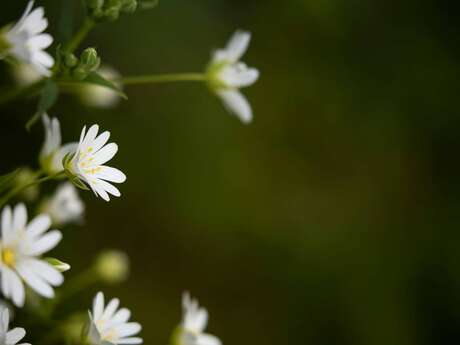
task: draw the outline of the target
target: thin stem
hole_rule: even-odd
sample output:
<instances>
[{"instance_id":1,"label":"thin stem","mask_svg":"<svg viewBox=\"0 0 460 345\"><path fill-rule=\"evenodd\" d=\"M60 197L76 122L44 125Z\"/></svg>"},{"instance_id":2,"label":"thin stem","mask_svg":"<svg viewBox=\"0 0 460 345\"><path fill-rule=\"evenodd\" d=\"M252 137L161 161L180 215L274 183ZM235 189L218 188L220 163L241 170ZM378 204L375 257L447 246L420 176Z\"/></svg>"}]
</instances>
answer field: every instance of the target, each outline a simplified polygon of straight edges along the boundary
<instances>
[{"instance_id":1,"label":"thin stem","mask_svg":"<svg viewBox=\"0 0 460 345\"><path fill-rule=\"evenodd\" d=\"M138 76L124 77L118 80L123 84L128 85L148 84L155 83L167 83L172 82L193 81L197 81L201 82L206 80L206 75L202 73L181 73L177 74L170 74L154 75Z\"/></svg>"},{"instance_id":2,"label":"thin stem","mask_svg":"<svg viewBox=\"0 0 460 345\"><path fill-rule=\"evenodd\" d=\"M45 79L42 79L38 81L27 86L13 89L0 96L0 105L3 105L12 101L13 101L18 98L24 97L35 92L35 91L39 90L45 81Z\"/></svg>"},{"instance_id":3,"label":"thin stem","mask_svg":"<svg viewBox=\"0 0 460 345\"><path fill-rule=\"evenodd\" d=\"M68 53L73 53L78 47L88 34L94 27L96 23L93 19L87 17L83 23L81 27L76 33L72 39L68 42L64 50Z\"/></svg>"},{"instance_id":4,"label":"thin stem","mask_svg":"<svg viewBox=\"0 0 460 345\"><path fill-rule=\"evenodd\" d=\"M52 175L34 179L31 181L27 183L18 186L12 189L0 199L0 209L12 198L20 193L26 189L33 186L38 185L44 182L56 179L62 176L63 176L64 172L59 172L59 173Z\"/></svg>"}]
</instances>

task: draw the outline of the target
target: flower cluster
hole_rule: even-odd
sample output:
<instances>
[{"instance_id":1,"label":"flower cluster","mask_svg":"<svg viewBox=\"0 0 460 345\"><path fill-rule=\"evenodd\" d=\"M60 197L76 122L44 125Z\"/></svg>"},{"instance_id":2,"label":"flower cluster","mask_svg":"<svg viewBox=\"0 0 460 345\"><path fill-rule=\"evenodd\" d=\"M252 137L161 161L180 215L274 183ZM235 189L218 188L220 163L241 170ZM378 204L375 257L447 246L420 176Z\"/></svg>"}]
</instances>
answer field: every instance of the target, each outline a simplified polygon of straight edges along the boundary
<instances>
[{"instance_id":1,"label":"flower cluster","mask_svg":"<svg viewBox=\"0 0 460 345\"><path fill-rule=\"evenodd\" d=\"M55 258L46 257L63 239L63 232L54 228L84 223L85 205L79 194L79 190L91 190L95 196L109 202L112 196L121 197L121 191L114 185L126 182L126 175L120 170L108 165L118 152L118 144L110 142L111 132L100 130L99 125L83 126L79 138L63 145L60 120L50 115L59 93L59 87L67 86L87 106L110 108L118 104L121 98L125 98L124 87L131 84L183 81L198 81L206 83L212 92L220 98L227 109L244 123L250 123L253 118L252 107L240 90L253 84L259 79L259 71L239 61L248 49L251 37L249 32L237 31L224 48L213 52L211 61L204 72L124 77L116 70L101 63L101 58L95 48L87 47L77 56L73 53L81 44L86 34L98 24L107 20L115 20L121 15L156 6L157 1L119 0L84 0L87 16L81 28L70 42L59 43L54 57L45 50L55 41L46 31L48 24L43 6L34 8L34 0L27 4L22 16L16 23L0 28L0 59L13 64L13 74L19 86L18 92L12 92L13 97L1 98L2 102L13 101L15 96L40 95L37 108L27 126L31 126L41 117L44 130L44 141L38 156L39 169L22 168L0 177L0 291L4 298L20 309L26 305L31 309L45 307L35 314L41 316L46 320L43 327L49 327L51 313L73 290L56 291L64 282L64 272L70 270L70 265ZM84 335L77 340L84 344L98 345L117 344L140 344L144 341L139 336L141 324L130 321L131 311L121 307L118 298L111 299L106 305L103 292L99 292L95 297L85 325L78 321L60 324L56 329L69 331L61 334L64 343L72 342L72 334ZM208 320L208 311L185 292L182 299L183 317L171 339L171 345L221 345L221 340L205 331ZM113 284L125 280L129 272L129 258L124 252L114 250L101 253L93 265L75 279L73 287L98 282ZM0 344L15 345L26 335L23 328L9 329L10 310L0 305ZM39 185L48 181L59 182L53 195L39 198ZM37 203L30 221L24 200ZM14 207L10 206L13 199L19 199ZM23 196L34 187L28 198Z\"/></svg>"}]
</instances>

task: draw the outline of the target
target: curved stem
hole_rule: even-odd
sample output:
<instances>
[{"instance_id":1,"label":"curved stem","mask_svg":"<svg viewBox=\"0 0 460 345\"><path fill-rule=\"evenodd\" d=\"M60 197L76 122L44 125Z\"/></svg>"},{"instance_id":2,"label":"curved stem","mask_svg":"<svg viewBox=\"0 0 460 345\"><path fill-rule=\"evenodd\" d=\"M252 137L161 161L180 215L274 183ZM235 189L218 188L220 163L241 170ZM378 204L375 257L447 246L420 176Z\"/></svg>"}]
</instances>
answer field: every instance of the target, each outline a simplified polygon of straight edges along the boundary
<instances>
[{"instance_id":1,"label":"curved stem","mask_svg":"<svg viewBox=\"0 0 460 345\"><path fill-rule=\"evenodd\" d=\"M83 24L70 41L66 44L65 49L66 53L73 53L78 47L88 34L94 27L96 23L93 19L87 17L83 23Z\"/></svg>"},{"instance_id":2,"label":"curved stem","mask_svg":"<svg viewBox=\"0 0 460 345\"><path fill-rule=\"evenodd\" d=\"M28 188L33 186L38 185L44 182L56 179L64 175L65 174L63 171L56 174L39 178L34 179L31 181L22 185L20 185L12 189L0 199L0 208L2 208L9 200L23 191Z\"/></svg>"},{"instance_id":3,"label":"curved stem","mask_svg":"<svg viewBox=\"0 0 460 345\"><path fill-rule=\"evenodd\" d=\"M196 81L200 82L206 80L206 75L202 73L181 73L177 74L166 74L154 75L136 76L124 77L119 79L118 81L125 85L137 85L141 84L162 83L176 82L189 81Z\"/></svg>"}]
</instances>

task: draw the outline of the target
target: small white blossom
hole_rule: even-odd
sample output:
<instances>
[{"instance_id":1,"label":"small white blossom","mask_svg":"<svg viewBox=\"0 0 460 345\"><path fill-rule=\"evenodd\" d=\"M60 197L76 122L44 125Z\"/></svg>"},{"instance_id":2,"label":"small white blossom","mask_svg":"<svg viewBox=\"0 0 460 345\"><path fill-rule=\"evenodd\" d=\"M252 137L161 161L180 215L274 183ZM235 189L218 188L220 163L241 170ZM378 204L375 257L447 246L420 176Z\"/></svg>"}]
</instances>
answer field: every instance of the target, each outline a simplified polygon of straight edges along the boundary
<instances>
[{"instance_id":1,"label":"small white blossom","mask_svg":"<svg viewBox=\"0 0 460 345\"><path fill-rule=\"evenodd\" d=\"M251 37L250 32L237 31L230 40L225 49L221 49L214 52L212 61L208 69L208 76L210 85L213 90L222 100L228 111L239 117L244 123L248 123L252 121L253 115L252 109L249 103L245 97L238 89L247 87L255 83L259 77L259 72L256 68L251 68L239 61L248 48Z\"/></svg>"},{"instance_id":2,"label":"small white blossom","mask_svg":"<svg viewBox=\"0 0 460 345\"><path fill-rule=\"evenodd\" d=\"M119 104L120 100L120 96L113 90L109 88L93 84L87 83L83 83L80 90L79 95L80 99L82 103L90 107L106 109L108 108L112 108ZM101 76L108 80L115 80L119 78L120 74L113 68L106 65L102 65L97 71ZM123 85L116 85L120 87Z\"/></svg>"},{"instance_id":3,"label":"small white blossom","mask_svg":"<svg viewBox=\"0 0 460 345\"><path fill-rule=\"evenodd\" d=\"M51 198L44 201L40 208L40 212L50 215L54 225L65 225L69 223L80 222L83 218L85 206L82 200L80 199L77 188L71 182L67 182L60 185L57 189L55 193Z\"/></svg>"},{"instance_id":4,"label":"small white blossom","mask_svg":"<svg viewBox=\"0 0 460 345\"><path fill-rule=\"evenodd\" d=\"M52 44L53 40L51 35L43 33L48 26L48 22L44 15L44 11L43 7L38 7L32 10L35 1L29 1L25 11L19 21L5 32L1 38L4 46L6 46L2 55L10 55L23 62L32 65L42 76L51 76L50 70L54 64L54 59L44 50Z\"/></svg>"},{"instance_id":5,"label":"small white blossom","mask_svg":"<svg viewBox=\"0 0 460 345\"><path fill-rule=\"evenodd\" d=\"M135 337L141 330L141 324L134 322L128 322L132 312L125 308L119 309L119 299L114 298L105 306L103 293L99 292L94 299L92 314L90 311L90 321L89 340L92 345L103 345L108 343L116 345L127 344L140 344L143 342L142 338Z\"/></svg>"},{"instance_id":6,"label":"small white blossom","mask_svg":"<svg viewBox=\"0 0 460 345\"><path fill-rule=\"evenodd\" d=\"M23 339L26 333L24 329L19 327L9 330L9 325L10 317L8 308L0 307L0 345L16 345L19 341ZM18 345L22 345L31 345L26 343L25 343L24 343Z\"/></svg>"},{"instance_id":7,"label":"small white blossom","mask_svg":"<svg viewBox=\"0 0 460 345\"><path fill-rule=\"evenodd\" d=\"M208 320L208 313L206 309L200 306L197 300L190 297L189 293L185 292L182 299L183 311L183 317L180 329L181 331L178 340L180 344L177 345L220 345L221 341L216 337L210 334L204 333Z\"/></svg>"},{"instance_id":8,"label":"small white blossom","mask_svg":"<svg viewBox=\"0 0 460 345\"><path fill-rule=\"evenodd\" d=\"M40 256L52 249L60 242L62 235L60 231L56 230L47 231L52 223L49 215L39 215L27 225L27 212L24 204L18 204L13 210L8 206L3 209L1 220L0 266L1 282L1 289L4 296L11 299L15 305L20 307L24 306L25 294L24 282L40 295L47 298L54 297L53 286L58 286L62 284L64 279L62 274L46 261L41 259Z\"/></svg>"},{"instance_id":9,"label":"small white blossom","mask_svg":"<svg viewBox=\"0 0 460 345\"><path fill-rule=\"evenodd\" d=\"M118 189L108 182L119 183L123 183L126 179L125 174L119 170L115 168L103 165L114 157L118 150L117 144L113 143L106 144L110 136L110 132L106 131L98 135L99 125L92 125L86 133L86 127L83 128L78 146L76 152L69 162L65 165L68 172L86 183L92 189L96 196L99 196L106 201L110 200L109 194L118 197L121 195Z\"/></svg>"},{"instance_id":10,"label":"small white blossom","mask_svg":"<svg viewBox=\"0 0 460 345\"><path fill-rule=\"evenodd\" d=\"M61 172L64 168L62 162L63 159L67 154L75 152L78 144L75 142L66 144L62 146L61 130L59 120L55 118L50 119L47 114L44 114L42 118L45 131L45 140L39 156L40 163L43 169L49 174L55 174Z\"/></svg>"}]
</instances>

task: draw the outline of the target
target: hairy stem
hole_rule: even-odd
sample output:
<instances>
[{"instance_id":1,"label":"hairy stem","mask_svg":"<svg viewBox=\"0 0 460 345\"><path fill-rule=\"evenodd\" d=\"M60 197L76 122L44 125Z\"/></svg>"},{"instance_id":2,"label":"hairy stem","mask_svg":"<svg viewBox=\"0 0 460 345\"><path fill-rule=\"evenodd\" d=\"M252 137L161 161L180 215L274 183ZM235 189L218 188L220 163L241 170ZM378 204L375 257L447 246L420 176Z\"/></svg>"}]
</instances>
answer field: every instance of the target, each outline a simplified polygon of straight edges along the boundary
<instances>
[{"instance_id":1,"label":"hairy stem","mask_svg":"<svg viewBox=\"0 0 460 345\"><path fill-rule=\"evenodd\" d=\"M196 81L200 82L206 80L206 75L202 73L181 73L177 74L168 74L154 75L136 76L124 77L118 80L120 82L125 85L134 85L142 84L161 83L178 82L187 81Z\"/></svg>"}]
</instances>

